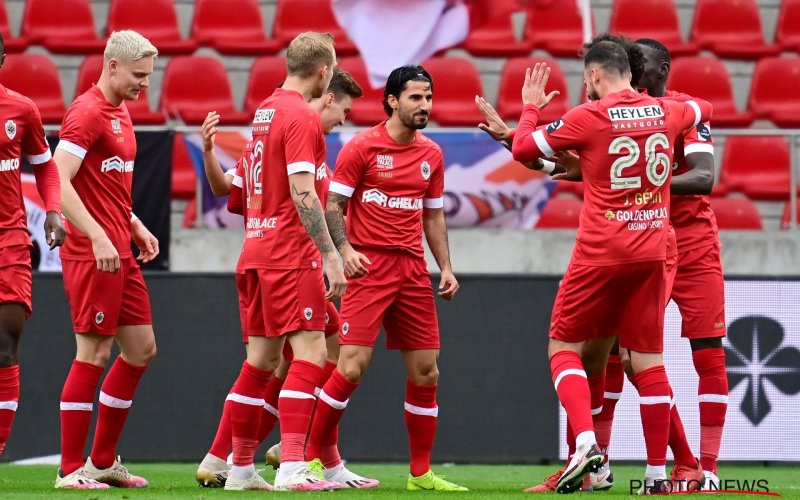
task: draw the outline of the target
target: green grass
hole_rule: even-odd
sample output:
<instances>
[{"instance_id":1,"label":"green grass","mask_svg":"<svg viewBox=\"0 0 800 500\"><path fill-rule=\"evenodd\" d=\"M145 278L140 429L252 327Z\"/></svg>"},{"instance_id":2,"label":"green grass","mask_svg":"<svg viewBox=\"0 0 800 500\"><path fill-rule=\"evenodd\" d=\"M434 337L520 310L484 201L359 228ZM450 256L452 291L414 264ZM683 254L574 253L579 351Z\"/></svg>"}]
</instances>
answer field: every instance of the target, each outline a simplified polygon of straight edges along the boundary
<instances>
[{"instance_id":1,"label":"green grass","mask_svg":"<svg viewBox=\"0 0 800 500\"><path fill-rule=\"evenodd\" d=\"M144 499L159 498L180 499L253 498L265 495L285 495L280 493L246 492L229 492L198 487L194 480L195 464L128 464L133 472L147 477L151 486L144 490L112 490L100 492L89 492L53 490L55 466L20 466L0 464L0 499L82 498L87 499ZM487 499L528 498L521 490L538 482L555 470L555 466L487 465L469 465L445 466L434 466L434 472L447 475L447 479L469 487L471 492L444 494L466 499ZM407 492L405 488L407 466L402 464L351 464L352 469L362 474L380 479L383 485L377 490L359 491L345 490L332 493L305 493L285 494L304 498L373 499L407 498L442 494L423 492ZM800 469L788 466L751 466L725 465L720 470L723 479L767 479L770 490L786 498L800 500ZM610 491L593 493L606 500L628 496L629 480L642 478L643 466L613 465L616 485ZM271 482L275 473L268 468L262 474ZM714 498L733 498L737 496L714 494ZM536 498L550 498L554 495L540 495Z\"/></svg>"}]
</instances>

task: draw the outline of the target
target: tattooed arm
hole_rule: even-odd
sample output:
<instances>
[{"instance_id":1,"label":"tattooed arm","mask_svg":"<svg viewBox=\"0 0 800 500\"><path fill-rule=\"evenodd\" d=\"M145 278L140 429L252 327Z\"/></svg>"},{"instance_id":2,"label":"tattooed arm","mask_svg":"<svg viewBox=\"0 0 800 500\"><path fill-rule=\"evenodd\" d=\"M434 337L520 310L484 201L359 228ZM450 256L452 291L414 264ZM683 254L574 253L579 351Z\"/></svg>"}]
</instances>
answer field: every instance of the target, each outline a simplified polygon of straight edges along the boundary
<instances>
[{"instance_id":1,"label":"tattooed arm","mask_svg":"<svg viewBox=\"0 0 800 500\"><path fill-rule=\"evenodd\" d=\"M289 176L289 180L291 196L299 217L308 234L319 250L325 263L325 269L329 282L329 289L326 296L326 300L334 300L344 295L347 283L344 274L342 264L331 240L325 220L321 203L314 188L314 175L307 172L299 172Z\"/></svg>"},{"instance_id":2,"label":"tattooed arm","mask_svg":"<svg viewBox=\"0 0 800 500\"><path fill-rule=\"evenodd\" d=\"M344 268L349 277L357 278L366 275L368 270L361 261L371 266L370 260L365 255L354 250L350 244L347 237L347 231L344 216L344 214L350 197L330 191L326 208L325 217L332 240L342 256L344 263Z\"/></svg>"}]
</instances>

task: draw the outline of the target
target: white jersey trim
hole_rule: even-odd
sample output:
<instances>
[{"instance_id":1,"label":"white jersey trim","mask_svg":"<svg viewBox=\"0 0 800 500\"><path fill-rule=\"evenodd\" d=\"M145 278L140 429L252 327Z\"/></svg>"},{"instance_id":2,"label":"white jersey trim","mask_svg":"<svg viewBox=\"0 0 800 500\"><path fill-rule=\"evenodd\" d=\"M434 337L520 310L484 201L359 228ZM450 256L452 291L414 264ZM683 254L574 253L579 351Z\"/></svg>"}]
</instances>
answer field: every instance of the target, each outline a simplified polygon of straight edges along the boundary
<instances>
[{"instance_id":1,"label":"white jersey trim","mask_svg":"<svg viewBox=\"0 0 800 500\"><path fill-rule=\"evenodd\" d=\"M587 376L584 370L576 369L568 369L561 372L557 377L554 384L556 391L562 379L567 376L572 375L577 375L587 379Z\"/></svg>"},{"instance_id":2,"label":"white jersey trim","mask_svg":"<svg viewBox=\"0 0 800 500\"><path fill-rule=\"evenodd\" d=\"M304 399L317 399L314 395L300 391L288 390L281 390L279 394L279 398Z\"/></svg>"},{"instance_id":3,"label":"white jersey trim","mask_svg":"<svg viewBox=\"0 0 800 500\"><path fill-rule=\"evenodd\" d=\"M60 410L63 411L93 411L93 403L70 402L66 402L60 401Z\"/></svg>"},{"instance_id":4,"label":"white jersey trim","mask_svg":"<svg viewBox=\"0 0 800 500\"><path fill-rule=\"evenodd\" d=\"M712 144L695 143L688 145L684 146L684 156L688 156L690 154L699 152L706 153L714 154L714 147Z\"/></svg>"},{"instance_id":5,"label":"white jersey trim","mask_svg":"<svg viewBox=\"0 0 800 500\"><path fill-rule=\"evenodd\" d=\"M335 399L330 396L322 389L319 394L319 399L321 400L333 408L337 410L344 410L349 402L349 399L343 401L339 401Z\"/></svg>"},{"instance_id":6,"label":"white jersey trim","mask_svg":"<svg viewBox=\"0 0 800 500\"><path fill-rule=\"evenodd\" d=\"M410 413L423 416L429 416L438 417L438 407L428 408L419 407L411 404L405 401L404 405L404 409Z\"/></svg>"},{"instance_id":7,"label":"white jersey trim","mask_svg":"<svg viewBox=\"0 0 800 500\"><path fill-rule=\"evenodd\" d=\"M671 396L645 396L640 398L640 405L646 405L667 404L671 404L672 400Z\"/></svg>"},{"instance_id":8,"label":"white jersey trim","mask_svg":"<svg viewBox=\"0 0 800 500\"><path fill-rule=\"evenodd\" d=\"M255 398L249 397L235 393L230 392L226 397L226 401L231 401L251 406L261 406L263 407L266 403L263 398Z\"/></svg>"},{"instance_id":9,"label":"white jersey trim","mask_svg":"<svg viewBox=\"0 0 800 500\"><path fill-rule=\"evenodd\" d=\"M126 409L130 408L132 404L132 400L123 400L109 395L105 392L101 391L99 395L99 402L107 406L114 408L122 409Z\"/></svg>"},{"instance_id":10,"label":"white jersey trim","mask_svg":"<svg viewBox=\"0 0 800 500\"><path fill-rule=\"evenodd\" d=\"M423 207L430 209L436 209L443 208L444 204L444 197L440 197L436 198L423 198Z\"/></svg>"},{"instance_id":11,"label":"white jersey trim","mask_svg":"<svg viewBox=\"0 0 800 500\"><path fill-rule=\"evenodd\" d=\"M287 171L288 175L305 172L313 174L316 174L316 169L314 164L310 162L302 161L294 162L287 165Z\"/></svg>"},{"instance_id":12,"label":"white jersey trim","mask_svg":"<svg viewBox=\"0 0 800 500\"><path fill-rule=\"evenodd\" d=\"M241 188L243 188L243 179L242 177L237 175L233 175L232 185Z\"/></svg>"},{"instance_id":13,"label":"white jersey trim","mask_svg":"<svg viewBox=\"0 0 800 500\"><path fill-rule=\"evenodd\" d=\"M601 407L591 409L591 414L593 415L597 415L601 413L603 409L603 406L599 406Z\"/></svg>"},{"instance_id":14,"label":"white jersey trim","mask_svg":"<svg viewBox=\"0 0 800 500\"><path fill-rule=\"evenodd\" d=\"M23 154L23 159L27 162L32 165L36 165L45 163L49 161L52 157L50 150L49 149L44 152L40 154L31 155Z\"/></svg>"},{"instance_id":15,"label":"white jersey trim","mask_svg":"<svg viewBox=\"0 0 800 500\"><path fill-rule=\"evenodd\" d=\"M61 149L70 153L82 159L84 159L87 153L86 149L76 144L62 139L59 142L56 149Z\"/></svg>"},{"instance_id":16,"label":"white jersey trim","mask_svg":"<svg viewBox=\"0 0 800 500\"><path fill-rule=\"evenodd\" d=\"M7 410L16 411L18 407L18 402L16 401L0 401L0 410Z\"/></svg>"},{"instance_id":17,"label":"white jersey trim","mask_svg":"<svg viewBox=\"0 0 800 500\"><path fill-rule=\"evenodd\" d=\"M622 393L608 392L604 392L604 397L605 399L618 400L621 398Z\"/></svg>"},{"instance_id":18,"label":"white jersey trim","mask_svg":"<svg viewBox=\"0 0 800 500\"><path fill-rule=\"evenodd\" d=\"M713 403L717 403L728 404L728 396L721 394L699 394L698 397L698 401L702 403L706 403L710 402Z\"/></svg>"},{"instance_id":19,"label":"white jersey trim","mask_svg":"<svg viewBox=\"0 0 800 500\"><path fill-rule=\"evenodd\" d=\"M533 132L532 135L533 138L538 147L543 154L543 156L554 156L555 152L551 147L544 136L543 129L540 129Z\"/></svg>"},{"instance_id":20,"label":"white jersey trim","mask_svg":"<svg viewBox=\"0 0 800 500\"><path fill-rule=\"evenodd\" d=\"M701 111L699 106L695 101L691 100L685 102L693 109L695 113L695 117L694 122L691 127L693 128L693 127L697 126L700 121L701 117Z\"/></svg>"},{"instance_id":21,"label":"white jersey trim","mask_svg":"<svg viewBox=\"0 0 800 500\"><path fill-rule=\"evenodd\" d=\"M265 410L272 414L273 415L277 418L279 418L279 413L277 409L268 403L265 402L263 406Z\"/></svg>"},{"instance_id":22,"label":"white jersey trim","mask_svg":"<svg viewBox=\"0 0 800 500\"><path fill-rule=\"evenodd\" d=\"M329 187L329 191L348 197L351 197L355 190L355 188L346 185L338 182L331 182Z\"/></svg>"}]
</instances>

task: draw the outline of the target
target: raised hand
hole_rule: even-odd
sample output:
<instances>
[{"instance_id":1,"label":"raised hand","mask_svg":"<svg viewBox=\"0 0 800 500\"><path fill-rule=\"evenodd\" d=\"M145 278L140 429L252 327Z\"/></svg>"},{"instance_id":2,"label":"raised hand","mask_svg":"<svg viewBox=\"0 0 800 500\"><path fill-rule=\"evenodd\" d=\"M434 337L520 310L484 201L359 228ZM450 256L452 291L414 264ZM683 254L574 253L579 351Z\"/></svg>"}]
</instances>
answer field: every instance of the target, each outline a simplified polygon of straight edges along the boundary
<instances>
[{"instance_id":1,"label":"raised hand","mask_svg":"<svg viewBox=\"0 0 800 500\"><path fill-rule=\"evenodd\" d=\"M545 89L550 75L551 69L546 63L536 63L533 69L527 67L525 79L522 89L522 100L524 105L533 104L539 108L544 109L554 97L560 95L560 92L556 90L552 91L548 94L545 94Z\"/></svg>"}]
</instances>

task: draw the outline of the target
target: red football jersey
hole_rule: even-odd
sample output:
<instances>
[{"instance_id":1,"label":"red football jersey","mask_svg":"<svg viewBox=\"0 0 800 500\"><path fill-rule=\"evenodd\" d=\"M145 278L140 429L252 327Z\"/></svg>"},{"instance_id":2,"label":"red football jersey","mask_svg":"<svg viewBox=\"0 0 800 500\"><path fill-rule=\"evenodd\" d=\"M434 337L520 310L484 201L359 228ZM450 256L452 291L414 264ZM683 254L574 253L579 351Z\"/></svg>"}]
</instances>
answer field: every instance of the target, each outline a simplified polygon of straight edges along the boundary
<instances>
[{"instance_id":1,"label":"red football jersey","mask_svg":"<svg viewBox=\"0 0 800 500\"><path fill-rule=\"evenodd\" d=\"M327 178L327 167L325 163L326 147L318 113L306 103L298 92L277 88L272 95L261 103L254 117L250 150L242 160L246 223L246 231L242 257L243 268L284 269L316 268L321 265L320 253L309 236L298 215L290 193L289 175L304 172L315 174L315 189L324 207L326 195L322 190Z\"/></svg>"},{"instance_id":2,"label":"red football jersey","mask_svg":"<svg viewBox=\"0 0 800 500\"><path fill-rule=\"evenodd\" d=\"M20 244L30 244L27 222L20 175L20 161L24 160L34 166L50 161L51 155L45 136L39 112L32 100L0 85L0 118L5 134L0 133L0 191L4 192L5 202L0 204L0 248Z\"/></svg>"},{"instance_id":3,"label":"red football jersey","mask_svg":"<svg viewBox=\"0 0 800 500\"><path fill-rule=\"evenodd\" d=\"M424 257L422 242L422 218L423 208L442 208L444 192L444 165L441 147L418 131L413 142L405 145L396 143L389 134L384 122L372 128L360 133L345 145L339 154L330 187L331 191L351 198L348 208L347 217L348 238L353 246L405 250L418 257Z\"/></svg>"},{"instance_id":4,"label":"red football jersey","mask_svg":"<svg viewBox=\"0 0 800 500\"><path fill-rule=\"evenodd\" d=\"M711 208L709 196L705 195L672 195L670 201L670 219L675 228L679 253L718 242L718 229L715 216ZM673 165L673 175L681 174L688 171L685 155L697 152L714 154L713 137L712 139L710 124L706 122L684 132L682 136L678 137L675 143ZM692 98L688 95L668 90L664 98L684 101Z\"/></svg>"},{"instance_id":5,"label":"red football jersey","mask_svg":"<svg viewBox=\"0 0 800 500\"><path fill-rule=\"evenodd\" d=\"M72 184L89 213L103 229L122 258L131 257L131 214L132 210L131 191L135 158L137 149L135 136L129 113L124 102L117 107L107 101L99 87L94 86L75 99L65 115L60 132L60 139L57 147L83 159L80 169L72 180ZM61 258L76 260L94 260L91 241L80 231L67 222L68 236L61 250Z\"/></svg>"},{"instance_id":6,"label":"red football jersey","mask_svg":"<svg viewBox=\"0 0 800 500\"><path fill-rule=\"evenodd\" d=\"M525 162L542 156L552 156L556 151L574 149L579 153L585 189L584 201L573 257L575 264L598 266L665 259L669 216L669 184L675 139L686 130L711 117L711 104L701 100L682 102L657 99L636 92L631 89L611 94L600 100L586 103L573 109L544 129L535 130L540 110L535 105L526 105L513 143L514 158Z\"/></svg>"}]
</instances>

